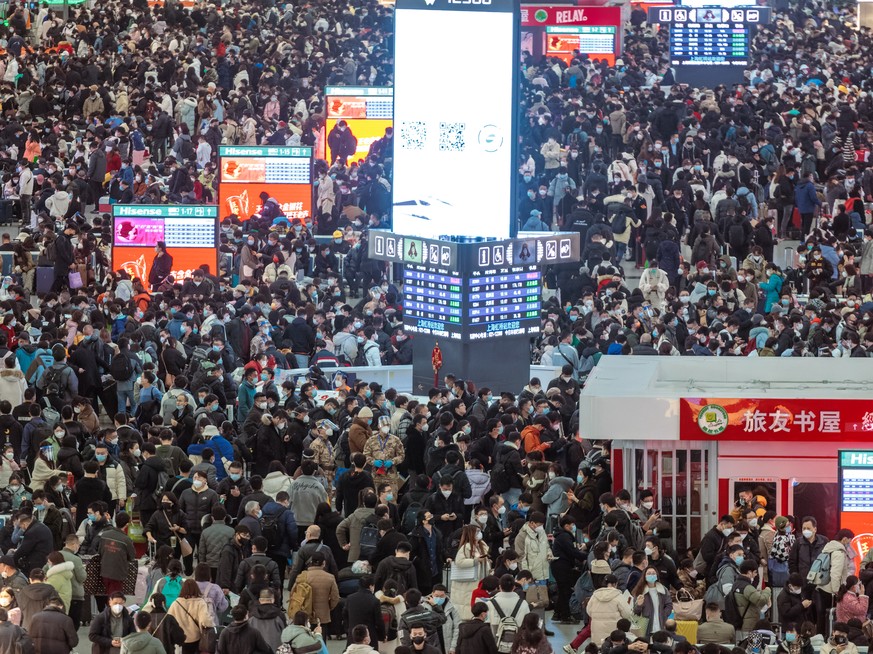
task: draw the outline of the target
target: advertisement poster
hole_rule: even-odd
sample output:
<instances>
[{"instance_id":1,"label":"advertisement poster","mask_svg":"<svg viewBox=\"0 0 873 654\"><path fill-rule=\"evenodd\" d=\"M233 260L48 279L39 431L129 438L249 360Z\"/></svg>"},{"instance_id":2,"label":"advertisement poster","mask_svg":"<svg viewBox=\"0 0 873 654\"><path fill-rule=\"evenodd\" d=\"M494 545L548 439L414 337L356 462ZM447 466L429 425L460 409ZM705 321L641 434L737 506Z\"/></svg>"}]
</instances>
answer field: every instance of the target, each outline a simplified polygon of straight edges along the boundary
<instances>
[{"instance_id":1,"label":"advertisement poster","mask_svg":"<svg viewBox=\"0 0 873 654\"><path fill-rule=\"evenodd\" d=\"M325 90L327 112L323 140L325 151L320 156L330 163L335 158L331 150L328 137L334 129L339 120L345 120L351 133L357 140L356 153L348 159L348 164L365 159L373 143L384 136L386 128L393 126L393 87L340 87L328 86Z\"/></svg>"},{"instance_id":2,"label":"advertisement poster","mask_svg":"<svg viewBox=\"0 0 873 654\"><path fill-rule=\"evenodd\" d=\"M163 220L159 220L139 218L123 218L116 221L113 243L116 246L153 246L159 241L164 241L164 225Z\"/></svg>"},{"instance_id":3,"label":"advertisement poster","mask_svg":"<svg viewBox=\"0 0 873 654\"><path fill-rule=\"evenodd\" d=\"M155 254L155 244L159 241L164 241L168 252L173 259L172 275L178 280L189 278L195 269L207 263L212 273L217 272L218 241L218 208L213 205L113 205L113 240L111 253L113 270L125 269L132 278L139 278L146 283Z\"/></svg>"},{"instance_id":4,"label":"advertisement poster","mask_svg":"<svg viewBox=\"0 0 873 654\"><path fill-rule=\"evenodd\" d=\"M854 558L855 569L854 573L858 574L862 560L873 546L873 483L873 450L840 450L838 454L838 473L840 505L838 509L839 515L838 527L852 530L856 534L850 545L858 555Z\"/></svg>"},{"instance_id":5,"label":"advertisement poster","mask_svg":"<svg viewBox=\"0 0 873 654\"><path fill-rule=\"evenodd\" d=\"M260 213L262 207L259 195L263 192L276 199L289 220L311 217L312 205L311 164L312 148L271 147L267 146L221 146L220 151L218 195L220 218L234 213L242 220L249 220L252 215Z\"/></svg>"},{"instance_id":6,"label":"advertisement poster","mask_svg":"<svg viewBox=\"0 0 873 654\"><path fill-rule=\"evenodd\" d=\"M513 133L518 52L517 5L510 1L494 0L491 4L472 7L437 4L429 6L407 0L397 2L395 13L395 51L393 228L396 233L431 238L446 236L506 238L510 236L515 165ZM458 71L468 69L471 61L489 61L488 75L458 75ZM465 45L461 48L447 44L445 34L451 34L453 43Z\"/></svg>"}]
</instances>

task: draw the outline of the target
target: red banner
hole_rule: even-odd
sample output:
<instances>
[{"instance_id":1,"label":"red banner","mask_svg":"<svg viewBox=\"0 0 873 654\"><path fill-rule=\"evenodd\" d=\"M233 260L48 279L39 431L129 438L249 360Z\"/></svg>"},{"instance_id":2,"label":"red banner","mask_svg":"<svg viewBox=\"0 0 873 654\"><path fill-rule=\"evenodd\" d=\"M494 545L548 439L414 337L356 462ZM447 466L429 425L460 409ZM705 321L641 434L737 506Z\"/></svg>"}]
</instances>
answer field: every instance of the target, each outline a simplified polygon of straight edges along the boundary
<instances>
[{"instance_id":1,"label":"red banner","mask_svg":"<svg viewBox=\"0 0 873 654\"><path fill-rule=\"evenodd\" d=\"M844 442L873 442L873 404L868 400L810 399L680 398L680 440L750 441L815 441L830 440Z\"/></svg>"},{"instance_id":2,"label":"red banner","mask_svg":"<svg viewBox=\"0 0 873 654\"><path fill-rule=\"evenodd\" d=\"M521 26L587 25L608 26L615 26L621 29L622 23L620 7L586 7L537 5L522 5L521 10Z\"/></svg>"}]
</instances>

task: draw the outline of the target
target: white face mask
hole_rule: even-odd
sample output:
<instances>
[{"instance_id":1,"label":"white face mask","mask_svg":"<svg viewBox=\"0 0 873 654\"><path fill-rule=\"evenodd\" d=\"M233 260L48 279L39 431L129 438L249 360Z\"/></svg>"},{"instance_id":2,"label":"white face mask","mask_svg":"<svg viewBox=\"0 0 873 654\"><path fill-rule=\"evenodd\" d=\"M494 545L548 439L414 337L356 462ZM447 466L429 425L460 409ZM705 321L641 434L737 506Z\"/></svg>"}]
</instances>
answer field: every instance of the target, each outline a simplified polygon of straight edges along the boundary
<instances>
[{"instance_id":1,"label":"white face mask","mask_svg":"<svg viewBox=\"0 0 873 654\"><path fill-rule=\"evenodd\" d=\"M722 533L723 533L724 537L728 537L733 533L734 529L732 527L728 527L724 529Z\"/></svg>"},{"instance_id":2,"label":"white face mask","mask_svg":"<svg viewBox=\"0 0 873 654\"><path fill-rule=\"evenodd\" d=\"M487 515L479 515L481 516L477 516L477 522L482 525L485 525L487 522Z\"/></svg>"},{"instance_id":3,"label":"white face mask","mask_svg":"<svg viewBox=\"0 0 873 654\"><path fill-rule=\"evenodd\" d=\"M452 491L453 490L449 490L441 489L441 494L446 498L447 498L451 495Z\"/></svg>"},{"instance_id":4,"label":"white face mask","mask_svg":"<svg viewBox=\"0 0 873 654\"><path fill-rule=\"evenodd\" d=\"M380 432L384 434L388 434L390 431L390 427L388 426L384 426L380 428Z\"/></svg>"},{"instance_id":5,"label":"white face mask","mask_svg":"<svg viewBox=\"0 0 873 654\"><path fill-rule=\"evenodd\" d=\"M653 502L651 501L646 501L641 503L641 505L644 509L651 510L653 507Z\"/></svg>"},{"instance_id":6,"label":"white face mask","mask_svg":"<svg viewBox=\"0 0 873 654\"><path fill-rule=\"evenodd\" d=\"M111 606L111 611L116 615L120 615L123 611L124 610L124 606L120 604L116 604Z\"/></svg>"}]
</instances>

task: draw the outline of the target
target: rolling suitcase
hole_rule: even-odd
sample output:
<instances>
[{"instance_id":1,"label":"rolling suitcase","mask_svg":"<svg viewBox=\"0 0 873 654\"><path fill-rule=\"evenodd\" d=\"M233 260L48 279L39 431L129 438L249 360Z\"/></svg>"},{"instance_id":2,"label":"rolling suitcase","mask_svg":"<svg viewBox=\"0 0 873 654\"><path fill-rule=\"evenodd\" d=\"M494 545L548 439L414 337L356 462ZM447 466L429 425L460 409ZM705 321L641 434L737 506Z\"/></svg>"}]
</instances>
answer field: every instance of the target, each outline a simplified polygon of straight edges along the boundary
<instances>
[{"instance_id":1,"label":"rolling suitcase","mask_svg":"<svg viewBox=\"0 0 873 654\"><path fill-rule=\"evenodd\" d=\"M36 291L39 296L50 292L54 282L55 276L53 267L37 267L36 274Z\"/></svg>"}]
</instances>

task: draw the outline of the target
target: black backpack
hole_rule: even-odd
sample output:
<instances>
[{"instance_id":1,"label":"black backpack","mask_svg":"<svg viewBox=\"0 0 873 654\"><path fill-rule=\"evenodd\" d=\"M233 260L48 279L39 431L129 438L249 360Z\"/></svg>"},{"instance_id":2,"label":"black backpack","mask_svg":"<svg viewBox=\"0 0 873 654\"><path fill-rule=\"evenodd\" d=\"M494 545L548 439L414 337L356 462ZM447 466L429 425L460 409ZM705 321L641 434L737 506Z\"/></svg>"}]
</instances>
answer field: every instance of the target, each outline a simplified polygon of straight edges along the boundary
<instances>
[{"instance_id":1,"label":"black backpack","mask_svg":"<svg viewBox=\"0 0 873 654\"><path fill-rule=\"evenodd\" d=\"M738 606L736 595L743 593L744 588L750 584L748 578L740 577L734 584L730 591L725 597L725 608L723 614L724 621L738 629L741 628L746 615L752 603L748 603L745 610L741 613Z\"/></svg>"},{"instance_id":2,"label":"black backpack","mask_svg":"<svg viewBox=\"0 0 873 654\"><path fill-rule=\"evenodd\" d=\"M118 352L120 353L113 357L110 366L110 371L114 379L118 382L124 382L129 380L133 374L133 365L128 354L125 352Z\"/></svg>"},{"instance_id":3,"label":"black backpack","mask_svg":"<svg viewBox=\"0 0 873 654\"><path fill-rule=\"evenodd\" d=\"M618 235L624 234L627 228L627 212L618 212L612 216L611 223L611 227L613 234Z\"/></svg>"},{"instance_id":4,"label":"black backpack","mask_svg":"<svg viewBox=\"0 0 873 654\"><path fill-rule=\"evenodd\" d=\"M368 558L374 554L380 537L378 528L373 524L365 524L362 528L360 534L360 550L359 559L364 559Z\"/></svg>"},{"instance_id":5,"label":"black backpack","mask_svg":"<svg viewBox=\"0 0 873 654\"><path fill-rule=\"evenodd\" d=\"M731 224L728 231L729 241L730 245L735 248L741 248L744 244L746 239L745 236L745 231L742 223L734 221Z\"/></svg>"},{"instance_id":6,"label":"black backpack","mask_svg":"<svg viewBox=\"0 0 873 654\"><path fill-rule=\"evenodd\" d=\"M268 552L273 552L281 547L282 541L282 525L281 521L284 514L288 509L284 507L280 512L263 518L262 531L262 535L267 539L268 545Z\"/></svg>"},{"instance_id":7,"label":"black backpack","mask_svg":"<svg viewBox=\"0 0 873 654\"><path fill-rule=\"evenodd\" d=\"M45 370L45 380L44 387L46 395L53 394L50 386L55 386L57 389L56 394L60 396L64 394L65 388L66 386L64 382L64 367L59 367L51 366Z\"/></svg>"},{"instance_id":8,"label":"black backpack","mask_svg":"<svg viewBox=\"0 0 873 654\"><path fill-rule=\"evenodd\" d=\"M740 213L746 216L750 216L752 207L751 203L748 198L748 193L743 195L737 195L736 197Z\"/></svg>"},{"instance_id":9,"label":"black backpack","mask_svg":"<svg viewBox=\"0 0 873 654\"><path fill-rule=\"evenodd\" d=\"M501 494L507 492L511 487L511 482L507 473L502 457L495 456L495 462L490 473L491 484L491 488L494 493Z\"/></svg>"},{"instance_id":10,"label":"black backpack","mask_svg":"<svg viewBox=\"0 0 873 654\"><path fill-rule=\"evenodd\" d=\"M419 502L410 502L402 517L400 529L402 534L410 535L417 524L418 513L423 510L423 505Z\"/></svg>"}]
</instances>

